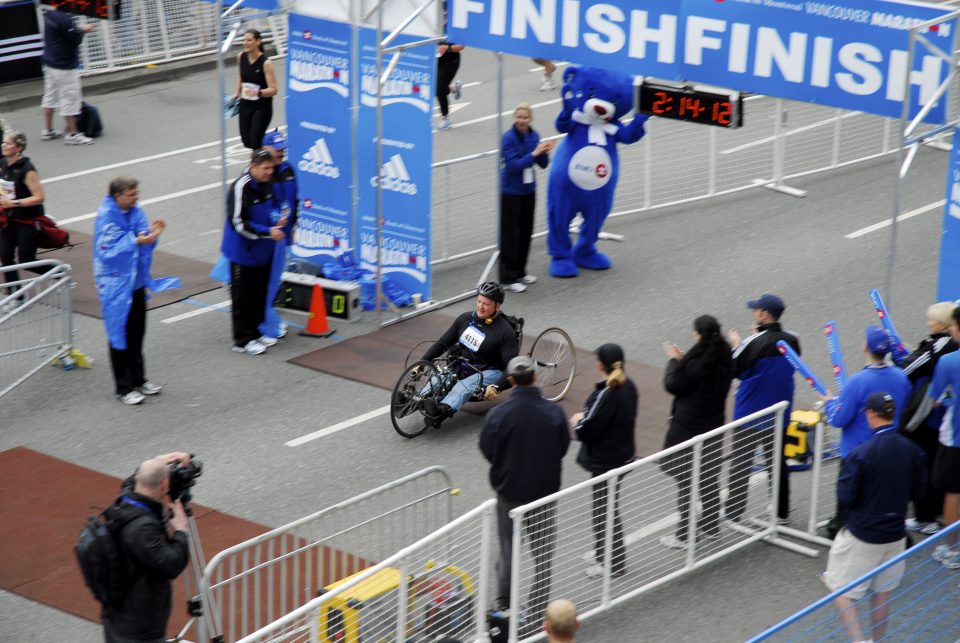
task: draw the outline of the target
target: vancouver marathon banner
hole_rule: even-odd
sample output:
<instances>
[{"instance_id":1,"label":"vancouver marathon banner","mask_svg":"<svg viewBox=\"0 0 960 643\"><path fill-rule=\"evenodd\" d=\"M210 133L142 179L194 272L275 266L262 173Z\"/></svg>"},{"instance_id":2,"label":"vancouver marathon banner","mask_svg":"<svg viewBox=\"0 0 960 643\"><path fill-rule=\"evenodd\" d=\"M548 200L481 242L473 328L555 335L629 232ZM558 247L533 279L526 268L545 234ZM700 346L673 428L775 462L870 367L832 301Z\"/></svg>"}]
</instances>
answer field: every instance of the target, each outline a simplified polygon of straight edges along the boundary
<instances>
[{"instance_id":1,"label":"vancouver marathon banner","mask_svg":"<svg viewBox=\"0 0 960 643\"><path fill-rule=\"evenodd\" d=\"M930 4L875 0L806 1L802 0L610 0L600 2L573 0L448 0L448 35L450 40L471 46L523 56L561 60L669 80L684 80L900 118L908 63L908 30L916 24L946 15L953 9ZM947 63L921 46L909 76L911 115L916 113L949 72ZM927 30L924 36L949 55L957 25L955 19ZM940 123L945 119L945 100L941 100L924 120Z\"/></svg>"}]
</instances>

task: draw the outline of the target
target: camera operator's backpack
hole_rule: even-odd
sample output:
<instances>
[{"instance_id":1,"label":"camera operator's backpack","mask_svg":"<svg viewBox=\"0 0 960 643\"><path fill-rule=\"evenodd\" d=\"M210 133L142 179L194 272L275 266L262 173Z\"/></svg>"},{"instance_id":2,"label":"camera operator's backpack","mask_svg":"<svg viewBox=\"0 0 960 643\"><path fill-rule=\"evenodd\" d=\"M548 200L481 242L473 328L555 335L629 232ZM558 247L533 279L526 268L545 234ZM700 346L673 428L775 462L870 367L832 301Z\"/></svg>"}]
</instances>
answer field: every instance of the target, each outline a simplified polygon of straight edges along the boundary
<instances>
[{"instance_id":1,"label":"camera operator's backpack","mask_svg":"<svg viewBox=\"0 0 960 643\"><path fill-rule=\"evenodd\" d=\"M106 510L98 516L88 516L87 522L81 531L75 551L85 582L99 602L104 605L119 604L122 600L123 596L129 588L129 575L127 562L118 542L120 530L128 524L144 516L144 514L128 514L120 519L111 519Z\"/></svg>"}]
</instances>

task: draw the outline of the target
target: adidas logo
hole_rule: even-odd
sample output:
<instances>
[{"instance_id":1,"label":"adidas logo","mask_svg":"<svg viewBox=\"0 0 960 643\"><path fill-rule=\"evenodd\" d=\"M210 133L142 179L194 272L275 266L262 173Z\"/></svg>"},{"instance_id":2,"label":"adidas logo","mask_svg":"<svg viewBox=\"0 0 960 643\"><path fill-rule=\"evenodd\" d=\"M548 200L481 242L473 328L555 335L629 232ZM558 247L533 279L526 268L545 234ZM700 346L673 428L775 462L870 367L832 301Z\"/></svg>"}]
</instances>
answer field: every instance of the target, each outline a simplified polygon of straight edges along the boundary
<instances>
[{"instance_id":1,"label":"adidas logo","mask_svg":"<svg viewBox=\"0 0 960 643\"><path fill-rule=\"evenodd\" d=\"M298 164L298 168L304 172L335 179L340 178L340 170L334 163L332 156L326 143L324 138L320 138L315 141L313 146L305 153Z\"/></svg>"},{"instance_id":2,"label":"adidas logo","mask_svg":"<svg viewBox=\"0 0 960 643\"><path fill-rule=\"evenodd\" d=\"M390 158L391 159L382 165L381 184L382 189L411 195L417 194L417 185L412 181L410 176L400 155L396 154ZM377 183L377 177L375 176L370 179L371 186L376 187Z\"/></svg>"}]
</instances>

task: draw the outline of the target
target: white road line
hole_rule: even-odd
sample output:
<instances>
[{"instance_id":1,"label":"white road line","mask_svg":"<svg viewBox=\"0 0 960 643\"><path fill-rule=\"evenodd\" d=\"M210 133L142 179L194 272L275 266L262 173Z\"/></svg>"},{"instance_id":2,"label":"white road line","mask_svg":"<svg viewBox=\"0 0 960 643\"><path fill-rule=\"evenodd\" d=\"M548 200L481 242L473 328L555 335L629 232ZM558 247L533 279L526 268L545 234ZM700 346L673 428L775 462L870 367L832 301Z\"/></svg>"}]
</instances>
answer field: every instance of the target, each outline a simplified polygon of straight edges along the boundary
<instances>
[{"instance_id":1,"label":"white road line","mask_svg":"<svg viewBox=\"0 0 960 643\"><path fill-rule=\"evenodd\" d=\"M194 317L228 307L231 305L231 300L227 300L178 315L167 318L161 320L161 323L170 324L186 319Z\"/></svg>"},{"instance_id":2,"label":"white road line","mask_svg":"<svg viewBox=\"0 0 960 643\"><path fill-rule=\"evenodd\" d=\"M139 205L144 206L200 192L219 187L223 184L217 182L177 192L138 201ZM64 225L95 218L98 213L94 212L62 220L58 220L58 225Z\"/></svg>"},{"instance_id":3,"label":"white road line","mask_svg":"<svg viewBox=\"0 0 960 643\"><path fill-rule=\"evenodd\" d=\"M292 447L300 446L306 443L334 433L344 429L349 428L373 418L383 415L389 412L391 406L387 405L378 409L373 410L356 417L317 431L292 440L285 443L285 446Z\"/></svg>"},{"instance_id":4,"label":"white road line","mask_svg":"<svg viewBox=\"0 0 960 643\"><path fill-rule=\"evenodd\" d=\"M775 137L766 137L742 145L726 149L720 152L721 155L731 154L758 146L768 144L774 141ZM784 132L784 136L789 136L834 123L836 119L828 119L793 129L788 129ZM861 115L863 112L851 112L842 115L838 118L843 119Z\"/></svg>"},{"instance_id":5,"label":"white road line","mask_svg":"<svg viewBox=\"0 0 960 643\"><path fill-rule=\"evenodd\" d=\"M490 115L452 124L451 129L462 127L469 125L496 119L498 115L495 113ZM561 98L557 98L532 105L533 110L534 109L563 102ZM499 115L506 116L512 116L514 112L512 108L508 111L504 111Z\"/></svg>"},{"instance_id":6,"label":"white road line","mask_svg":"<svg viewBox=\"0 0 960 643\"><path fill-rule=\"evenodd\" d=\"M208 143L170 151L154 155L93 168L64 175L42 179L43 184L47 184L88 175L130 165L141 163L186 153L202 149L220 144L220 140ZM239 140L239 137L229 138L228 142Z\"/></svg>"},{"instance_id":7,"label":"white road line","mask_svg":"<svg viewBox=\"0 0 960 643\"><path fill-rule=\"evenodd\" d=\"M946 204L946 200L941 200L902 214L897 217L897 222L899 222L942 207ZM889 226L893 223L891 218L854 231L844 236L847 239L854 239Z\"/></svg>"}]
</instances>

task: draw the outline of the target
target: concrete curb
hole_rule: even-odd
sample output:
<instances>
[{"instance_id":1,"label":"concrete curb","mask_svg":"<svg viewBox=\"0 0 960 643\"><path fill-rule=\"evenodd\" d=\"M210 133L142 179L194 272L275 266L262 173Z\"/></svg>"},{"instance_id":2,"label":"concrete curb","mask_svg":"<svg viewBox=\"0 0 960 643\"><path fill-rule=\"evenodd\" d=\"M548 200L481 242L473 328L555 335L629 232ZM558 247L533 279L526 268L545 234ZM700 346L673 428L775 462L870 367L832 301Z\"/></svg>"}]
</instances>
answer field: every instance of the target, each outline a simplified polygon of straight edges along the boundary
<instances>
[{"instance_id":1,"label":"concrete curb","mask_svg":"<svg viewBox=\"0 0 960 643\"><path fill-rule=\"evenodd\" d=\"M90 74L82 78L83 93L85 98L182 77L188 75L215 69L217 64L216 54L207 54L193 58L165 63L161 61L154 66L131 68L108 72ZM3 97L0 101L0 115L10 111L34 105L39 107L43 92L43 79L33 79L1 86L0 91ZM226 67L231 68L235 66L235 57L229 55L225 60Z\"/></svg>"}]
</instances>

